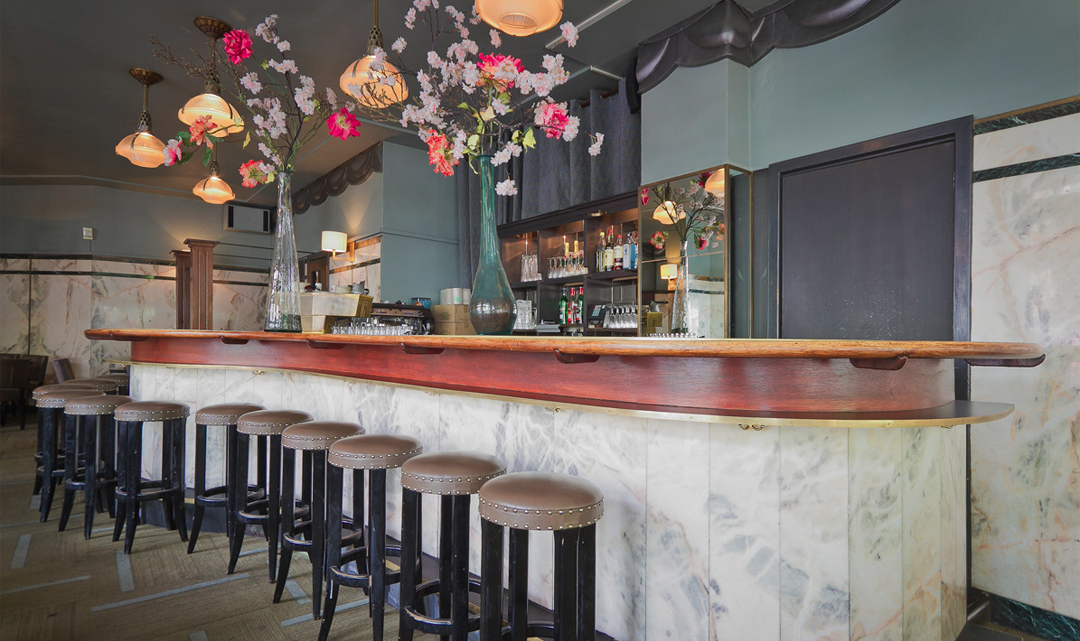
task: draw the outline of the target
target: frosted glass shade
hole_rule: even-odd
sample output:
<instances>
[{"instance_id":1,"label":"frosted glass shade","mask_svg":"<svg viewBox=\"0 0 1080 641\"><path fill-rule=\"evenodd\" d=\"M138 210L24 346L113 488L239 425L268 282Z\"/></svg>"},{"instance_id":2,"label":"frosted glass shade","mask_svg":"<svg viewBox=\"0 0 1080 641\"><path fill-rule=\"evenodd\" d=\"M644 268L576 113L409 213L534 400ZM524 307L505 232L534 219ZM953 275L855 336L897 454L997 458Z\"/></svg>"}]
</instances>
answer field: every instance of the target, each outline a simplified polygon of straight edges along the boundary
<instances>
[{"instance_id":1,"label":"frosted glass shade","mask_svg":"<svg viewBox=\"0 0 1080 641\"><path fill-rule=\"evenodd\" d=\"M665 280L677 279L677 270L678 266L675 264L667 263L660 266L660 277Z\"/></svg>"},{"instance_id":2,"label":"frosted glass shade","mask_svg":"<svg viewBox=\"0 0 1080 641\"><path fill-rule=\"evenodd\" d=\"M192 191L196 195L205 201L212 204L223 204L235 198L235 194L229 185L217 175L211 175L196 184Z\"/></svg>"},{"instance_id":3,"label":"frosted glass shade","mask_svg":"<svg viewBox=\"0 0 1080 641\"><path fill-rule=\"evenodd\" d=\"M685 217L685 213L678 208L672 201L664 201L664 203L657 207L654 211L653 218L663 224L671 225Z\"/></svg>"},{"instance_id":4,"label":"frosted glass shade","mask_svg":"<svg viewBox=\"0 0 1080 641\"><path fill-rule=\"evenodd\" d=\"M346 251L347 247L347 236L344 232L326 231L321 232L321 250L327 252L333 253Z\"/></svg>"},{"instance_id":5,"label":"frosted glass shade","mask_svg":"<svg viewBox=\"0 0 1080 641\"><path fill-rule=\"evenodd\" d=\"M550 29L558 23L562 16L562 0L476 0L475 8L479 16L488 24L510 35L517 36L527 36Z\"/></svg>"},{"instance_id":6,"label":"frosted glass shade","mask_svg":"<svg viewBox=\"0 0 1080 641\"><path fill-rule=\"evenodd\" d=\"M396 103L402 102L409 96L404 78L396 67L388 62L384 62L383 71L371 71L370 66L374 59L374 55L368 55L349 65L339 80L340 89L355 99L362 105L371 108L384 108ZM381 79L394 76L395 80L393 86L382 84Z\"/></svg>"},{"instance_id":7,"label":"frosted glass shade","mask_svg":"<svg viewBox=\"0 0 1080 641\"><path fill-rule=\"evenodd\" d=\"M190 126L199 118L207 115L211 116L211 121L219 127L224 129L225 134L235 134L244 130L244 121L237 111L219 95L212 93L204 93L190 99L178 113L178 118L185 124ZM220 132L213 134L220 136Z\"/></svg>"},{"instance_id":8,"label":"frosted glass shade","mask_svg":"<svg viewBox=\"0 0 1080 641\"><path fill-rule=\"evenodd\" d=\"M708 178L704 186L704 189L715 196L722 198L724 196L725 186L725 171L722 169L718 169Z\"/></svg>"},{"instance_id":9,"label":"frosted glass shade","mask_svg":"<svg viewBox=\"0 0 1080 641\"><path fill-rule=\"evenodd\" d=\"M165 157L164 151L165 145L148 131L139 131L124 138L116 145L115 150L117 154L126 158L133 164L140 167L153 168L160 166L164 163Z\"/></svg>"}]
</instances>

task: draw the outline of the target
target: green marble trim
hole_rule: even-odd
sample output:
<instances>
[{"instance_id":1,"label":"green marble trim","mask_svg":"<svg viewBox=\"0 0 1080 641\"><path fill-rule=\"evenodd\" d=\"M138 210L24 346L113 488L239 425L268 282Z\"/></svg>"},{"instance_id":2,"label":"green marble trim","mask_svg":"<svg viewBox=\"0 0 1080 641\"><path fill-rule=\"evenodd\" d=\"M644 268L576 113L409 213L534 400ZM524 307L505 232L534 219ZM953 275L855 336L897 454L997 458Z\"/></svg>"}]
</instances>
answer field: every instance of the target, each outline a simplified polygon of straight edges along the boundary
<instances>
[{"instance_id":1,"label":"green marble trim","mask_svg":"<svg viewBox=\"0 0 1080 641\"><path fill-rule=\"evenodd\" d=\"M1043 121L1076 113L1080 113L1080 99L1023 113L980 123L974 125L973 132L977 135Z\"/></svg>"},{"instance_id":2,"label":"green marble trim","mask_svg":"<svg viewBox=\"0 0 1080 641\"><path fill-rule=\"evenodd\" d=\"M1080 153L1074 153L1060 156L982 170L973 173L973 182L979 182L1053 170L1080 165Z\"/></svg>"},{"instance_id":3,"label":"green marble trim","mask_svg":"<svg viewBox=\"0 0 1080 641\"><path fill-rule=\"evenodd\" d=\"M65 255L9 253L0 253L0 259L60 260L83 260L116 262L134 264L166 265L173 266L175 261L153 259L140 259L125 257L106 256L87 254L69 254ZM213 266L216 270L234 271L252 273L267 274L269 270L249 267ZM255 260L261 259L251 258Z\"/></svg>"},{"instance_id":4,"label":"green marble trim","mask_svg":"<svg viewBox=\"0 0 1080 641\"><path fill-rule=\"evenodd\" d=\"M176 277L147 274L130 274L103 272L40 270L0 270L0 274L17 275L35 275L40 276L44 275L71 276L112 277L151 280L176 281ZM265 287L267 283L262 283L246 281L214 280L214 284L222 284L261 287Z\"/></svg>"},{"instance_id":5,"label":"green marble trim","mask_svg":"<svg viewBox=\"0 0 1080 641\"><path fill-rule=\"evenodd\" d=\"M372 259L372 260L346 266L330 270L329 273L334 274L344 273L359 268L382 263L380 258Z\"/></svg>"},{"instance_id":6,"label":"green marble trim","mask_svg":"<svg viewBox=\"0 0 1080 641\"><path fill-rule=\"evenodd\" d=\"M1080 638L1080 620L992 594L986 594L991 602L991 620L995 623L1038 636L1049 641L1075 641Z\"/></svg>"}]
</instances>

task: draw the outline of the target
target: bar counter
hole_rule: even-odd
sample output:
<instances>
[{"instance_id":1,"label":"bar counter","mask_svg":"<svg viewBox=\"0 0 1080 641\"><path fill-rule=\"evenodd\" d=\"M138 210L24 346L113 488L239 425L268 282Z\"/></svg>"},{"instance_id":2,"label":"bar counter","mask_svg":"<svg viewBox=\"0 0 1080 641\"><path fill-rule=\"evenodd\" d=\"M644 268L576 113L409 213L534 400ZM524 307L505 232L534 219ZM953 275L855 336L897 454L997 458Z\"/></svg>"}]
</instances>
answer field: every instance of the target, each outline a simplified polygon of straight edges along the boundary
<instances>
[{"instance_id":1,"label":"bar counter","mask_svg":"<svg viewBox=\"0 0 1080 641\"><path fill-rule=\"evenodd\" d=\"M1039 346L1025 344L922 342L545 338L428 336L392 337L100 329L85 332L89 339L131 341L132 393L140 399L185 401L194 408L221 402L253 402L271 409L305 410L324 420L357 420L368 432L409 434L422 440L427 451L463 449L484 451L504 459L510 471L543 470L576 474L594 481L605 492L605 514L597 526L597 628L617 639L839 639L904 638L955 641L966 619L965 430L946 427L996 420L1012 412L1010 404L955 401L955 369L964 361L979 366L1036 366L1043 356ZM550 549L530 578L530 599L551 606ZM208 467L221 474L221 436L213 430ZM389 496L390 534L397 536L400 490ZM474 515L470 569L479 570L479 518ZM428 502L424 519L437 519L436 503ZM537 534L534 553L549 545ZM143 465L149 472L159 463L147 457ZM433 531L424 548L436 549ZM189 429L189 462L195 432Z\"/></svg>"}]
</instances>

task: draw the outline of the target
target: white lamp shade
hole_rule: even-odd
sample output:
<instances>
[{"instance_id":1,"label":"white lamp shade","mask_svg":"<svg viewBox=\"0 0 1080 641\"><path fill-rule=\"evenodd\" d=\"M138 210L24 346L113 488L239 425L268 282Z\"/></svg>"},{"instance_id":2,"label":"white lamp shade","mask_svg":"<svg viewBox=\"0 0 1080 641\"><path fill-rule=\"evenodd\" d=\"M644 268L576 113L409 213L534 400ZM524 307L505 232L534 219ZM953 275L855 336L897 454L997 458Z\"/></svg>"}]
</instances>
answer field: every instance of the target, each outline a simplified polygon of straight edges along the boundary
<instances>
[{"instance_id":1,"label":"white lamp shade","mask_svg":"<svg viewBox=\"0 0 1080 641\"><path fill-rule=\"evenodd\" d=\"M562 16L562 0L476 0L475 8L479 16L488 24L510 35L517 36L527 36L550 29L558 23Z\"/></svg>"},{"instance_id":2,"label":"white lamp shade","mask_svg":"<svg viewBox=\"0 0 1080 641\"><path fill-rule=\"evenodd\" d=\"M347 236L344 232L328 231L321 232L321 247L322 251L330 252L334 253L347 251Z\"/></svg>"},{"instance_id":3,"label":"white lamp shade","mask_svg":"<svg viewBox=\"0 0 1080 641\"><path fill-rule=\"evenodd\" d=\"M660 266L660 277L665 280L677 279L677 265L669 263L666 263Z\"/></svg>"},{"instance_id":4,"label":"white lamp shade","mask_svg":"<svg viewBox=\"0 0 1080 641\"><path fill-rule=\"evenodd\" d=\"M653 211L653 218L663 224L671 225L685 217L685 213L680 210L672 201L665 201Z\"/></svg>"},{"instance_id":5,"label":"white lamp shade","mask_svg":"<svg viewBox=\"0 0 1080 641\"><path fill-rule=\"evenodd\" d=\"M204 93L190 99L178 113L178 117L184 124L191 126L198 118L210 115L212 122L225 131L211 132L215 135L234 134L244 130L244 121L237 111L219 95L212 93Z\"/></svg>"},{"instance_id":6,"label":"white lamp shade","mask_svg":"<svg viewBox=\"0 0 1080 641\"><path fill-rule=\"evenodd\" d=\"M704 189L715 196L720 197L724 197L725 187L725 170L722 168L715 171L707 180L704 186Z\"/></svg>"},{"instance_id":7,"label":"white lamp shade","mask_svg":"<svg viewBox=\"0 0 1080 641\"><path fill-rule=\"evenodd\" d=\"M402 102L409 96L405 80L396 67L388 62L384 62L383 71L371 71L370 66L374 59L374 55L368 55L352 63L339 78L339 87L346 93L358 101L361 105L371 108L384 108L396 103ZM394 76L395 81L393 85L382 84L381 79Z\"/></svg>"},{"instance_id":8,"label":"white lamp shade","mask_svg":"<svg viewBox=\"0 0 1080 641\"><path fill-rule=\"evenodd\" d=\"M205 201L212 204L223 204L235 198L235 194L229 185L217 175L211 175L197 183L193 189L193 193Z\"/></svg>"},{"instance_id":9,"label":"white lamp shade","mask_svg":"<svg viewBox=\"0 0 1080 641\"><path fill-rule=\"evenodd\" d=\"M154 168L162 165L165 160L165 145L148 131L139 131L124 138L115 147L116 153L126 158L134 165L149 168Z\"/></svg>"}]
</instances>

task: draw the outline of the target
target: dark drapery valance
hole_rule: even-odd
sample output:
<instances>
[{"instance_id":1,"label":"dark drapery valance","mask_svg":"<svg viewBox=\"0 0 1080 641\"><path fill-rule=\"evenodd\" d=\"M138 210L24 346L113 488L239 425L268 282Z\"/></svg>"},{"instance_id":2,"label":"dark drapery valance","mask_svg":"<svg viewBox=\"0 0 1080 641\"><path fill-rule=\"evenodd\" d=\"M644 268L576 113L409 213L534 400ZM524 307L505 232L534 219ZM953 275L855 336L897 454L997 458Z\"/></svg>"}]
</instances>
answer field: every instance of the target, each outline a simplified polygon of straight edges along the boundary
<instances>
[{"instance_id":1,"label":"dark drapery valance","mask_svg":"<svg viewBox=\"0 0 1080 641\"><path fill-rule=\"evenodd\" d=\"M312 206L322 204L330 196L338 196L350 186L360 184L368 180L373 172L382 172L382 142L358 154L293 194L293 213L298 215L303 213Z\"/></svg>"},{"instance_id":2,"label":"dark drapery valance","mask_svg":"<svg viewBox=\"0 0 1080 641\"><path fill-rule=\"evenodd\" d=\"M865 24L896 4L900 0L780 0L752 14L743 8L734 0L722 0L715 5L644 41L639 47L636 76L642 93L655 87L678 67L696 67L728 58L749 67L756 63L774 48L797 48L811 45L833 38Z\"/></svg>"}]
</instances>

